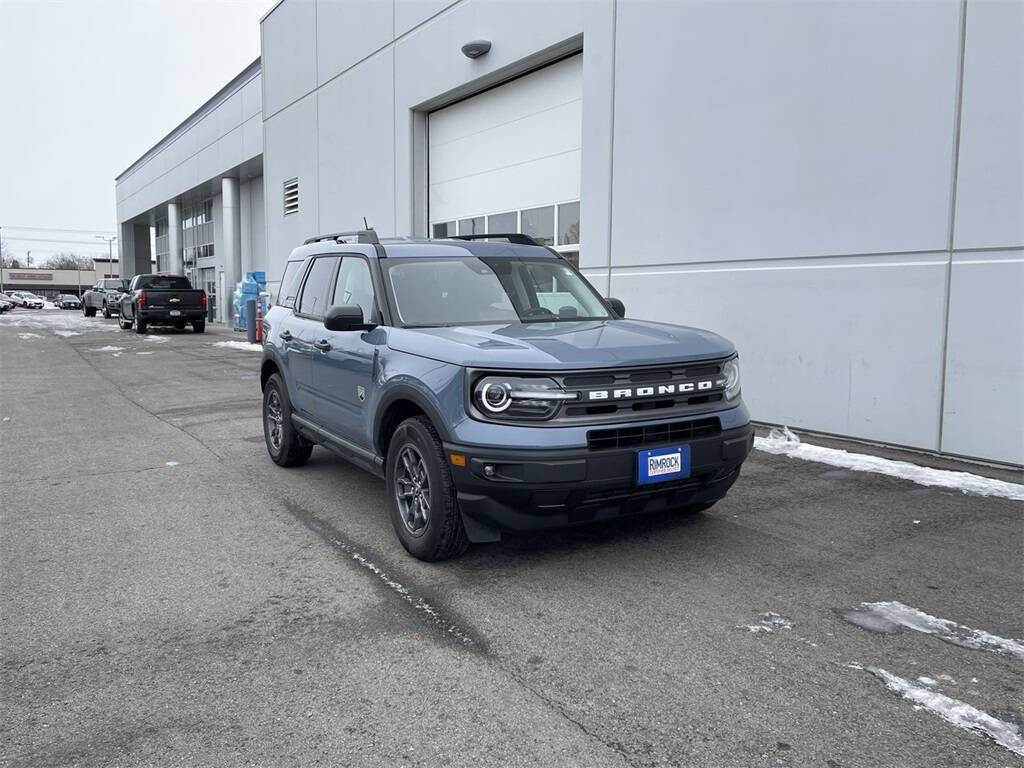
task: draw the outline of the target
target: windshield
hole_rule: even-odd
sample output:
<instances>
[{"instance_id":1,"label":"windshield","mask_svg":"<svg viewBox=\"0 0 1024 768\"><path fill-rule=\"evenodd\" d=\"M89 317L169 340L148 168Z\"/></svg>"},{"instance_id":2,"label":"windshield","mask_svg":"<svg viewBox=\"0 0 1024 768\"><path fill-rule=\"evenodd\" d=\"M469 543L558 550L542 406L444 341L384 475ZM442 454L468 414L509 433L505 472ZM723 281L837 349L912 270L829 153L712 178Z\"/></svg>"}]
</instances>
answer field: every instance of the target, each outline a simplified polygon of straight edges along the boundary
<instances>
[{"instance_id":1,"label":"windshield","mask_svg":"<svg viewBox=\"0 0 1024 768\"><path fill-rule=\"evenodd\" d=\"M562 260L553 258L483 257L455 258L390 258L380 261L386 270L388 286L401 323L408 327L486 324L504 324L608 319L610 315L601 298L583 278Z\"/></svg>"},{"instance_id":2,"label":"windshield","mask_svg":"<svg viewBox=\"0 0 1024 768\"><path fill-rule=\"evenodd\" d=\"M108 279L103 281L103 287L108 290L124 290L125 286L125 281L114 279Z\"/></svg>"}]
</instances>

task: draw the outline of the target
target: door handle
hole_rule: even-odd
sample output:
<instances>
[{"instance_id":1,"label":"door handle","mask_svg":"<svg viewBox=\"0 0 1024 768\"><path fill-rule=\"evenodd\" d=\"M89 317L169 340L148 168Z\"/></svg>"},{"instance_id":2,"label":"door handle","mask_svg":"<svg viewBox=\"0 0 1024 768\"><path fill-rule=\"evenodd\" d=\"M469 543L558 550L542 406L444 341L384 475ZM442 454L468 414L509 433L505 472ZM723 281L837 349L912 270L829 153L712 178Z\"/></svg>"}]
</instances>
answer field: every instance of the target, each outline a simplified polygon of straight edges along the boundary
<instances>
[{"instance_id":1,"label":"door handle","mask_svg":"<svg viewBox=\"0 0 1024 768\"><path fill-rule=\"evenodd\" d=\"M282 330L279 334L279 338L283 341L290 341L292 338L292 334L287 330Z\"/></svg>"},{"instance_id":2,"label":"door handle","mask_svg":"<svg viewBox=\"0 0 1024 768\"><path fill-rule=\"evenodd\" d=\"M332 348L330 343L325 339L320 339L313 343L315 347L322 352L327 352Z\"/></svg>"}]
</instances>

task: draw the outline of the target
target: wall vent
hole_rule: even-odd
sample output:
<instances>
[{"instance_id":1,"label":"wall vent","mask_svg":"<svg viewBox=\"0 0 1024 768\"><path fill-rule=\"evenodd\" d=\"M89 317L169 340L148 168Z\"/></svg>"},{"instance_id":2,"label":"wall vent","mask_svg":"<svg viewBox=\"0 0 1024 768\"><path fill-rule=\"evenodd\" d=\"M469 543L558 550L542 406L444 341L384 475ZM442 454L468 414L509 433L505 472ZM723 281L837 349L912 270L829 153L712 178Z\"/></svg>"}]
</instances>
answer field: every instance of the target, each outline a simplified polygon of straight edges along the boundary
<instances>
[{"instance_id":1,"label":"wall vent","mask_svg":"<svg viewBox=\"0 0 1024 768\"><path fill-rule=\"evenodd\" d=\"M284 182L283 193L283 203L284 215L290 215L298 212L299 208L299 180L296 178Z\"/></svg>"}]
</instances>

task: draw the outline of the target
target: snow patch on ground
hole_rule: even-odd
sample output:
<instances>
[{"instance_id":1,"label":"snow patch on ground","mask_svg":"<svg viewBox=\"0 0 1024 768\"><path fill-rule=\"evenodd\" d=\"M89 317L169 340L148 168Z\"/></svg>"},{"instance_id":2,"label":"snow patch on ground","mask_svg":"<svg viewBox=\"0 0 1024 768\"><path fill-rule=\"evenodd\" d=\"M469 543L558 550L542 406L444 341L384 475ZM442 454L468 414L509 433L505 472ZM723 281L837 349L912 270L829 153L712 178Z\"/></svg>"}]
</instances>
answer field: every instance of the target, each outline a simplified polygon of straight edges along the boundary
<instances>
[{"instance_id":1,"label":"snow patch on ground","mask_svg":"<svg viewBox=\"0 0 1024 768\"><path fill-rule=\"evenodd\" d=\"M135 353L135 354L140 355L151 355L156 353L153 351L140 351Z\"/></svg>"},{"instance_id":2,"label":"snow patch on ground","mask_svg":"<svg viewBox=\"0 0 1024 768\"><path fill-rule=\"evenodd\" d=\"M146 335L144 338L146 341L154 343L165 343L169 341L169 337L154 335Z\"/></svg>"},{"instance_id":3,"label":"snow patch on ground","mask_svg":"<svg viewBox=\"0 0 1024 768\"><path fill-rule=\"evenodd\" d=\"M847 451L802 443L798 437L786 427L772 429L767 438L755 437L755 448L769 453L822 463L855 471L872 472L910 481L921 485L946 488L984 496L995 496L1024 502L1024 485L997 480L969 473L937 469L865 454L851 453Z\"/></svg>"},{"instance_id":4,"label":"snow patch on ground","mask_svg":"<svg viewBox=\"0 0 1024 768\"><path fill-rule=\"evenodd\" d=\"M61 337L68 337L81 335L81 332L77 331L68 330L62 329L57 329L53 331L54 335Z\"/></svg>"},{"instance_id":5,"label":"snow patch on ground","mask_svg":"<svg viewBox=\"0 0 1024 768\"><path fill-rule=\"evenodd\" d=\"M175 461L169 461L164 463L169 467L174 467L179 465L179 462Z\"/></svg>"},{"instance_id":6,"label":"snow patch on ground","mask_svg":"<svg viewBox=\"0 0 1024 768\"><path fill-rule=\"evenodd\" d=\"M889 633L897 631L902 627L933 636L950 644L975 650L983 650L1013 657L1024 662L1024 641L1004 638L951 621L933 616L896 601L863 603L860 607L843 613L844 618L858 626L872 631ZM939 677L951 681L950 677L944 675Z\"/></svg>"},{"instance_id":7,"label":"snow patch on ground","mask_svg":"<svg viewBox=\"0 0 1024 768\"><path fill-rule=\"evenodd\" d=\"M124 351L124 348L110 345L99 348L91 349L88 351L97 352L120 352Z\"/></svg>"},{"instance_id":8,"label":"snow patch on ground","mask_svg":"<svg viewBox=\"0 0 1024 768\"><path fill-rule=\"evenodd\" d=\"M1024 739L1017 725L999 719L966 703L920 686L878 667L849 664L851 668L860 669L868 672L885 683L888 689L914 704L916 708L927 710L959 728L986 736L1002 747L1024 758Z\"/></svg>"},{"instance_id":9,"label":"snow patch on ground","mask_svg":"<svg viewBox=\"0 0 1024 768\"><path fill-rule=\"evenodd\" d=\"M108 323L99 318L88 318L75 312L18 311L5 313L0 316L0 327L10 327L37 330L49 330L55 332L59 330L84 332L97 331L120 331L116 323Z\"/></svg>"},{"instance_id":10,"label":"snow patch on ground","mask_svg":"<svg viewBox=\"0 0 1024 768\"><path fill-rule=\"evenodd\" d=\"M921 676L916 679L926 686L933 687L937 685L937 681L929 677Z\"/></svg>"},{"instance_id":11,"label":"snow patch on ground","mask_svg":"<svg viewBox=\"0 0 1024 768\"><path fill-rule=\"evenodd\" d=\"M22 340L29 340L33 338L43 338L40 334L30 332L18 333L18 338Z\"/></svg>"},{"instance_id":12,"label":"snow patch on ground","mask_svg":"<svg viewBox=\"0 0 1024 768\"><path fill-rule=\"evenodd\" d=\"M215 342L212 346L236 349L247 351L262 352L264 347L260 344L237 341L223 341L221 342Z\"/></svg>"},{"instance_id":13,"label":"snow patch on ground","mask_svg":"<svg viewBox=\"0 0 1024 768\"><path fill-rule=\"evenodd\" d=\"M752 633L770 633L779 629L792 629L793 624L791 620L779 614L772 612L767 612L759 615L759 620L757 624L745 625L738 626L737 629L744 629Z\"/></svg>"}]
</instances>

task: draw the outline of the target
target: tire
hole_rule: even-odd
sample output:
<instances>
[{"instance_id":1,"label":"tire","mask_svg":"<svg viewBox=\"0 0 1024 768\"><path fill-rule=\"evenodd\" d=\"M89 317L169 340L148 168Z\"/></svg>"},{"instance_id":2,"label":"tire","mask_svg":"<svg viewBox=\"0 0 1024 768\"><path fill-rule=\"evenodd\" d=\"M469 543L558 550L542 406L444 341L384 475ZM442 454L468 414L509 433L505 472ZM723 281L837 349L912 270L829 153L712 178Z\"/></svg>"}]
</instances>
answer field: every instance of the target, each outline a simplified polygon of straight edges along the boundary
<instances>
[{"instance_id":1,"label":"tire","mask_svg":"<svg viewBox=\"0 0 1024 768\"><path fill-rule=\"evenodd\" d=\"M147 324L145 320L136 316L134 320L135 332L138 334L145 334L147 330Z\"/></svg>"},{"instance_id":2,"label":"tire","mask_svg":"<svg viewBox=\"0 0 1024 768\"><path fill-rule=\"evenodd\" d=\"M173 327L178 330L184 330L186 325L184 321L177 321L173 323Z\"/></svg>"},{"instance_id":3,"label":"tire","mask_svg":"<svg viewBox=\"0 0 1024 768\"><path fill-rule=\"evenodd\" d=\"M106 302L104 302L102 308L102 314L105 319L110 319L112 316L109 310L109 308Z\"/></svg>"},{"instance_id":4,"label":"tire","mask_svg":"<svg viewBox=\"0 0 1024 768\"><path fill-rule=\"evenodd\" d=\"M96 313L96 309L92 307L85 307L84 312L86 317L95 317Z\"/></svg>"},{"instance_id":5,"label":"tire","mask_svg":"<svg viewBox=\"0 0 1024 768\"><path fill-rule=\"evenodd\" d=\"M306 464L312 452L313 444L303 439L297 432L291 420L292 410L286 388L279 374L272 374L264 387L263 400L263 428L266 447L272 461L283 467L294 467Z\"/></svg>"},{"instance_id":6,"label":"tire","mask_svg":"<svg viewBox=\"0 0 1024 768\"><path fill-rule=\"evenodd\" d=\"M462 554L469 544L459 510L454 486L440 439L427 417L419 416L403 421L396 429L389 446L386 464L386 482L392 523L401 544L412 556L425 561L445 560Z\"/></svg>"},{"instance_id":7,"label":"tire","mask_svg":"<svg viewBox=\"0 0 1024 768\"><path fill-rule=\"evenodd\" d=\"M192 323L193 331L196 333L205 333L206 323L205 319L200 321L195 321Z\"/></svg>"},{"instance_id":8,"label":"tire","mask_svg":"<svg viewBox=\"0 0 1024 768\"><path fill-rule=\"evenodd\" d=\"M118 325L121 330L130 330L132 327L132 321L124 318L122 314L121 315L119 311L118 320Z\"/></svg>"}]
</instances>

